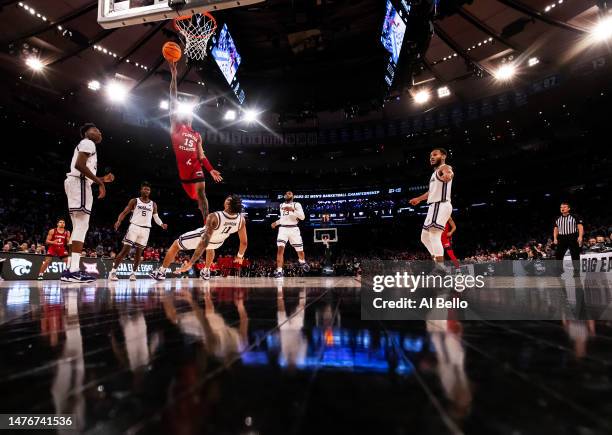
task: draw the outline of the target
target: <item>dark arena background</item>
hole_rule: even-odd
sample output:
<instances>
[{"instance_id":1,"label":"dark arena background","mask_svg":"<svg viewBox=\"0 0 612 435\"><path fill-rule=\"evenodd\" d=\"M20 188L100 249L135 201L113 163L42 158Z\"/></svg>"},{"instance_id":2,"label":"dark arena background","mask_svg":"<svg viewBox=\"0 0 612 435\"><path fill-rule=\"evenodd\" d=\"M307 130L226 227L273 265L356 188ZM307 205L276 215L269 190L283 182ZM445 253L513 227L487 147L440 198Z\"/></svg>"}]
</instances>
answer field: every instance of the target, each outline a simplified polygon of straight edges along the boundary
<instances>
[{"instance_id":1,"label":"dark arena background","mask_svg":"<svg viewBox=\"0 0 612 435\"><path fill-rule=\"evenodd\" d=\"M612 164L612 4L605 0L32 0L1 0L0 187L0 429L102 434L128 433L295 434L612 434ZM405 290L393 277L405 274L439 279L434 288ZM483 279L484 289L444 288L442 280ZM444 304L412 310L404 299L425 300L434 293ZM173 65L172 53L165 42L177 43L183 55Z\"/></svg>"}]
</instances>

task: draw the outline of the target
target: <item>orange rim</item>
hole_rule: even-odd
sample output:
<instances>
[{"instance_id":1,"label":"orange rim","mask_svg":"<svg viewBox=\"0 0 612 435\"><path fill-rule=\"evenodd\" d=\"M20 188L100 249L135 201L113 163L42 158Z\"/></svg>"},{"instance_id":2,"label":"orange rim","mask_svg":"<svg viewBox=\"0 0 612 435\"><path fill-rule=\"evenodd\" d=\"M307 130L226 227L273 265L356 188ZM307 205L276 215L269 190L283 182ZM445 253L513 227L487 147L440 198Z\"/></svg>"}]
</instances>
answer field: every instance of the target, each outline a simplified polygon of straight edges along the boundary
<instances>
[{"instance_id":1,"label":"orange rim","mask_svg":"<svg viewBox=\"0 0 612 435\"><path fill-rule=\"evenodd\" d=\"M194 35L187 32L182 29L178 26L178 22L182 21L189 20L194 16L192 15L185 15L175 18L173 22L175 30L182 34L184 33L186 37L195 38L209 38L216 29L217 27L216 19L207 11L205 11L200 14L206 16L208 20L212 21L212 26L209 32L205 35Z\"/></svg>"}]
</instances>

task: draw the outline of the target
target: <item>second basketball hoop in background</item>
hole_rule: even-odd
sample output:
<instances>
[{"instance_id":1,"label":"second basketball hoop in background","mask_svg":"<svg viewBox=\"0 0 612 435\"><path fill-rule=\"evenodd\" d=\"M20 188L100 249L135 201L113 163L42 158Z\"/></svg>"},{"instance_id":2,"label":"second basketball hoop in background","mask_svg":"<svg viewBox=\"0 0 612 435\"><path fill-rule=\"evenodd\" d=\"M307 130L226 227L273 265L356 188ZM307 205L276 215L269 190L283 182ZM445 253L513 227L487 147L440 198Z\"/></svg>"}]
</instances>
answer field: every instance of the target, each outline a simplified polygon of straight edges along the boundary
<instances>
[{"instance_id":1,"label":"second basketball hoop in background","mask_svg":"<svg viewBox=\"0 0 612 435\"><path fill-rule=\"evenodd\" d=\"M182 51L180 47L177 43L169 41L164 44L162 48L162 53L164 58L169 62L178 62L182 56Z\"/></svg>"}]
</instances>

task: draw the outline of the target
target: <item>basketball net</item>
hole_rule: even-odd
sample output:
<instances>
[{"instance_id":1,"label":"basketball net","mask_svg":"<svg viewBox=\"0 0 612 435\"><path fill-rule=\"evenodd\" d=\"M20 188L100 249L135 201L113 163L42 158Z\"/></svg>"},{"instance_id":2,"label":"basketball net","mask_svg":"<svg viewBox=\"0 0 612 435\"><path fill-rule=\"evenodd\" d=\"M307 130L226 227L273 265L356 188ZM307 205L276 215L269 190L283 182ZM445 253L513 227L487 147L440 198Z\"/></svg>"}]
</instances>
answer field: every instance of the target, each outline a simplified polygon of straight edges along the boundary
<instances>
[{"instance_id":1,"label":"basketball net","mask_svg":"<svg viewBox=\"0 0 612 435\"><path fill-rule=\"evenodd\" d=\"M203 60L207 55L206 51L208 42L210 38L214 33L217 27L216 19L208 12L200 13L189 16L182 16L174 19L174 27L181 36L185 47L184 54L189 58L195 60Z\"/></svg>"}]
</instances>

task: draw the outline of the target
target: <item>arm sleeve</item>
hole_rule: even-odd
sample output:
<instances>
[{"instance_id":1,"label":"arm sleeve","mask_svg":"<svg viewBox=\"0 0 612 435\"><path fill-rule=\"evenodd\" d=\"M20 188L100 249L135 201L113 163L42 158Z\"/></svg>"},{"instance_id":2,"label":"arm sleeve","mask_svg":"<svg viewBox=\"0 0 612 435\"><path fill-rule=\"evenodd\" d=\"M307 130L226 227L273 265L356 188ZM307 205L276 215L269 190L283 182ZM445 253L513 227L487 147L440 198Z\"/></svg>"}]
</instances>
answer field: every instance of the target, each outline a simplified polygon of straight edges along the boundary
<instances>
[{"instance_id":1,"label":"arm sleeve","mask_svg":"<svg viewBox=\"0 0 612 435\"><path fill-rule=\"evenodd\" d=\"M201 163L204 168L210 173L214 168L213 167L209 161L206 156L202 158Z\"/></svg>"},{"instance_id":2,"label":"arm sleeve","mask_svg":"<svg viewBox=\"0 0 612 435\"><path fill-rule=\"evenodd\" d=\"M153 217L153 219L157 225L161 227L163 224L162 220L161 219L158 214L154 214Z\"/></svg>"}]
</instances>

